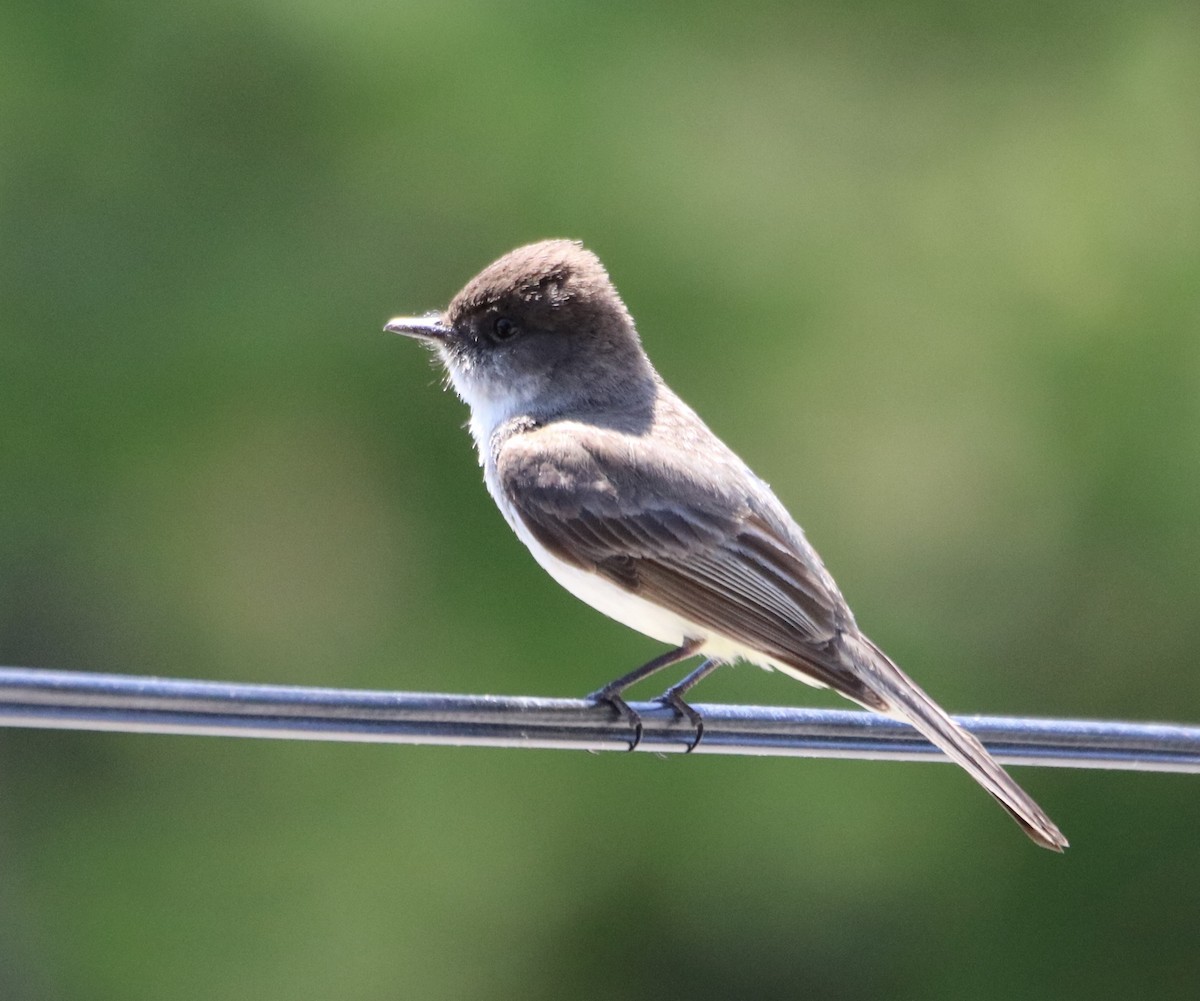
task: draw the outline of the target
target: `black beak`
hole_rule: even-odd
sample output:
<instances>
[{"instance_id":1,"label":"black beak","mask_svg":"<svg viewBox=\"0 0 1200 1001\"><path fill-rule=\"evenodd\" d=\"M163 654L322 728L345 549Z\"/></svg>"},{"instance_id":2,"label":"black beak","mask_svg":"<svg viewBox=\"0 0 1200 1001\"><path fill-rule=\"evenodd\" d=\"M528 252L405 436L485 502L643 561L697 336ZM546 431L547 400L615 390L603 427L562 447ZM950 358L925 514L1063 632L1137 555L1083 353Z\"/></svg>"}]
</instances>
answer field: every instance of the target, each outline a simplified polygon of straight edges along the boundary
<instances>
[{"instance_id":1,"label":"black beak","mask_svg":"<svg viewBox=\"0 0 1200 1001\"><path fill-rule=\"evenodd\" d=\"M389 320L384 327L384 331L402 335L425 341L437 342L447 339L452 333L452 328L445 324L440 313L435 312L419 317L396 317Z\"/></svg>"}]
</instances>

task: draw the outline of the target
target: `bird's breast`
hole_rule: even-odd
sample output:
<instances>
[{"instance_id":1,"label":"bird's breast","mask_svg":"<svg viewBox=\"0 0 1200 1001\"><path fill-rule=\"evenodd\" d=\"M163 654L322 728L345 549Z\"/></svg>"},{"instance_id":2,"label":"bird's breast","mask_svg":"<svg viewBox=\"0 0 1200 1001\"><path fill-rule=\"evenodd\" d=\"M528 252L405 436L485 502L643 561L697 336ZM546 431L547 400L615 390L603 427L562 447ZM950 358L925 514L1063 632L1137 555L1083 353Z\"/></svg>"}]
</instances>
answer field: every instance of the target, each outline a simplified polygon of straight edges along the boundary
<instances>
[{"instance_id":1,"label":"bird's breast","mask_svg":"<svg viewBox=\"0 0 1200 1001\"><path fill-rule=\"evenodd\" d=\"M563 560L548 549L532 533L500 484L493 462L485 462L485 480L490 493L511 528L541 566L560 586L601 613L649 637L673 646L682 645L686 640L705 639L704 653L719 660L758 659L739 644L619 585L603 575Z\"/></svg>"}]
</instances>

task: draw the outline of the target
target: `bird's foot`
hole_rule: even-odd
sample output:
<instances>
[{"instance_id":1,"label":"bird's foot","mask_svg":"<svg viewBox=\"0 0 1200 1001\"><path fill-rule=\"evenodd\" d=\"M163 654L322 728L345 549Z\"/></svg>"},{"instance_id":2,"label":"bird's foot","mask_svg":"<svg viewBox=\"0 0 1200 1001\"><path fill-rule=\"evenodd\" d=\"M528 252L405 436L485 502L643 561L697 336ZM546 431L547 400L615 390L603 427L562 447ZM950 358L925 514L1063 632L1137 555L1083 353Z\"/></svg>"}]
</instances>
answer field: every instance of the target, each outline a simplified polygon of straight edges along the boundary
<instances>
[{"instance_id":1,"label":"bird's foot","mask_svg":"<svg viewBox=\"0 0 1200 1001\"><path fill-rule=\"evenodd\" d=\"M611 686L606 686L588 695L587 699L597 705L608 705L612 707L618 717L627 721L633 728L633 736L626 752L632 752L638 747L642 740L644 729L642 719L639 713L631 707L618 690L614 690Z\"/></svg>"},{"instance_id":2,"label":"bird's foot","mask_svg":"<svg viewBox=\"0 0 1200 1001\"><path fill-rule=\"evenodd\" d=\"M695 729L694 739L690 742L685 753L692 753L700 743L703 738L705 726L702 715L695 708L685 701L679 686L674 686L658 697L655 701L674 710L681 717L689 720Z\"/></svg>"}]
</instances>

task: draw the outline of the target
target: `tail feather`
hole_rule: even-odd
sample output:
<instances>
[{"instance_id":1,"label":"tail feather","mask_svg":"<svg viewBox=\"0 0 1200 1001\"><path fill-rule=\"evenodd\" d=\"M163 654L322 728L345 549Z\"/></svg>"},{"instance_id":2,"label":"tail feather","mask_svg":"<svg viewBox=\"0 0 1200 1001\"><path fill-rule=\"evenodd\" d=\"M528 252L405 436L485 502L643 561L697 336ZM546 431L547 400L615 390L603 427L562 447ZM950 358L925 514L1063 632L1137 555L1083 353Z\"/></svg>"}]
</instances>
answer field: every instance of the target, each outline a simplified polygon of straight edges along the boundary
<instances>
[{"instance_id":1,"label":"tail feather","mask_svg":"<svg viewBox=\"0 0 1200 1001\"><path fill-rule=\"evenodd\" d=\"M1068 841L1052 820L994 759L977 739L957 723L876 646L866 636L846 634L843 638L863 679L871 679L869 687L886 701L891 712L903 718L964 769L1008 812L1031 839L1041 846L1061 853L1068 845Z\"/></svg>"}]
</instances>

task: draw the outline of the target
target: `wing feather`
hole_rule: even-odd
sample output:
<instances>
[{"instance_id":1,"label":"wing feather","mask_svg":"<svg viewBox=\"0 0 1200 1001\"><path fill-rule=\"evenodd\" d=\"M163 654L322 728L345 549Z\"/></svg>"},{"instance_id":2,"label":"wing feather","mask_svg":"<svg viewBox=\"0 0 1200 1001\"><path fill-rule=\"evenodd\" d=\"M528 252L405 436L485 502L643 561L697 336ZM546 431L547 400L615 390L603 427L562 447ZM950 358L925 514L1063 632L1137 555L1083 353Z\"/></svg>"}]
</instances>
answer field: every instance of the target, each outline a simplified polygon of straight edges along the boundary
<instances>
[{"instance_id":1,"label":"wing feather","mask_svg":"<svg viewBox=\"0 0 1200 1001\"><path fill-rule=\"evenodd\" d=\"M732 454L717 454L717 462L738 463L737 475L697 475L694 454L684 463L659 455L650 463L625 450L627 464L617 478L599 457L619 446L615 432L573 424L569 431L548 427L510 437L494 454L500 487L529 532L559 559L605 578L753 651L790 666L860 702L877 707L880 701L838 652L835 641L854 621L839 592L800 530L782 510L765 508L762 496L737 491L752 476Z\"/></svg>"}]
</instances>

